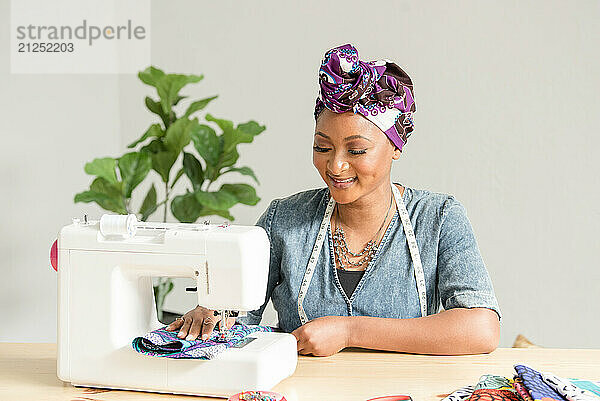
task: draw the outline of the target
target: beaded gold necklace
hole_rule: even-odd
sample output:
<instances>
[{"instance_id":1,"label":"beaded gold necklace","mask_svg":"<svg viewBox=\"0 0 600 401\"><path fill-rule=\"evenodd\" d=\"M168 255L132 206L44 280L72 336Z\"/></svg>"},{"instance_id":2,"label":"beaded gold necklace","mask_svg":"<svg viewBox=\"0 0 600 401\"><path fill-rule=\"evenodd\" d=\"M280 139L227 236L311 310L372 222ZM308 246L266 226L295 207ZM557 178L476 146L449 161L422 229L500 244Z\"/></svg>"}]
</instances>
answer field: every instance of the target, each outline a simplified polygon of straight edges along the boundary
<instances>
[{"instance_id":1,"label":"beaded gold necklace","mask_svg":"<svg viewBox=\"0 0 600 401\"><path fill-rule=\"evenodd\" d=\"M365 246L362 250L356 253L353 252L349 249L343 229L338 222L341 221L339 217L339 209L336 204L336 226L332 236L334 248L334 254L336 255L342 270L349 270L345 267L350 266L359 267L370 262L378 249L378 238L389 215L393 201L393 193L392 195L389 206L383 221L380 227L374 236ZM356 257L362 257L357 261L351 261L349 256Z\"/></svg>"}]
</instances>

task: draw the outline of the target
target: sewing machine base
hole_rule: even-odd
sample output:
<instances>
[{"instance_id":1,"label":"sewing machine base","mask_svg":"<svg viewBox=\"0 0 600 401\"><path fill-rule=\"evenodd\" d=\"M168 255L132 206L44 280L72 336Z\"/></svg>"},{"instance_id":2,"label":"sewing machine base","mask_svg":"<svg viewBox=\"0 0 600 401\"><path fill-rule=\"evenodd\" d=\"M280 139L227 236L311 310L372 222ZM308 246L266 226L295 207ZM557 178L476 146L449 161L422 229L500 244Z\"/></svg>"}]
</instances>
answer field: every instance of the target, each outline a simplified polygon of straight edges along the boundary
<instances>
[{"instance_id":1,"label":"sewing machine base","mask_svg":"<svg viewBox=\"0 0 600 401\"><path fill-rule=\"evenodd\" d=\"M69 380L73 386L106 388L124 390L219 397L226 398L241 391L254 390L269 390L282 380L291 375L295 370L297 362L296 340L292 334L256 332L248 336L256 339L241 348L230 348L211 360L187 359L176 359L143 355L132 349L121 349L112 361L105 360L106 364L111 364L110 372L100 366L87 362L88 367L85 371L81 368L77 369L78 375Z\"/></svg>"}]
</instances>

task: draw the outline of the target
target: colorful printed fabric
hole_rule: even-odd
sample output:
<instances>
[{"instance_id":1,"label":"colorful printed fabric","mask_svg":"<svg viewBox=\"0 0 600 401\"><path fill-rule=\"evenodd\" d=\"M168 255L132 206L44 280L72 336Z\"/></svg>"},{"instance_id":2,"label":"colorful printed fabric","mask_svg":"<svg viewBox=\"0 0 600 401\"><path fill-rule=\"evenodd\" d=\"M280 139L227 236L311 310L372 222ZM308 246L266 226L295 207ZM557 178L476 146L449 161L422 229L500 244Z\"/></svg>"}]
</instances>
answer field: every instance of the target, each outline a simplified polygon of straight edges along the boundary
<instances>
[{"instance_id":1,"label":"colorful printed fabric","mask_svg":"<svg viewBox=\"0 0 600 401\"><path fill-rule=\"evenodd\" d=\"M469 398L472 394L475 388L474 386L470 385L469 385L456 390L446 397L441 400L442 401L457 401L468 400Z\"/></svg>"},{"instance_id":2,"label":"colorful printed fabric","mask_svg":"<svg viewBox=\"0 0 600 401\"><path fill-rule=\"evenodd\" d=\"M564 397L557 392L545 382L539 372L525 365L513 365L518 375L523 381L524 385L527 389L531 397L535 401L560 401L565 400Z\"/></svg>"},{"instance_id":3,"label":"colorful printed fabric","mask_svg":"<svg viewBox=\"0 0 600 401\"><path fill-rule=\"evenodd\" d=\"M513 386L513 380L502 376L490 375L482 375L480 378L469 400L474 401L482 400L489 401L494 400L502 401L506 400L513 401L522 401Z\"/></svg>"},{"instance_id":4,"label":"colorful printed fabric","mask_svg":"<svg viewBox=\"0 0 600 401\"><path fill-rule=\"evenodd\" d=\"M522 380L519 376L515 376L514 379L513 386L523 401L533 401L533 400L527 389L526 389Z\"/></svg>"},{"instance_id":5,"label":"colorful printed fabric","mask_svg":"<svg viewBox=\"0 0 600 401\"><path fill-rule=\"evenodd\" d=\"M600 396L600 382L594 382L586 380L578 379L569 379L570 382L580 388L588 391L596 395Z\"/></svg>"},{"instance_id":6,"label":"colorful printed fabric","mask_svg":"<svg viewBox=\"0 0 600 401\"><path fill-rule=\"evenodd\" d=\"M213 331L208 339L204 341L200 340L188 341L177 337L178 331L167 331L165 326L159 329L151 331L142 337L138 337L133 340L132 345L135 350L143 354L151 356L184 359L211 359L228 348L237 344L245 338L248 334L259 331L268 332L274 331L271 327L263 326L249 326L237 323L228 331L228 340L225 342L218 341L218 331Z\"/></svg>"},{"instance_id":7,"label":"colorful printed fabric","mask_svg":"<svg viewBox=\"0 0 600 401\"><path fill-rule=\"evenodd\" d=\"M397 148L401 151L414 127L412 114L417 110L413 94L413 86L410 77L397 65L388 60L382 60L366 62L359 59L358 52L350 43L327 51L322 61L319 73L319 80L320 90L316 102L314 116L316 120L321 112L326 108L336 113L342 113L350 111L361 114L381 129Z\"/></svg>"},{"instance_id":8,"label":"colorful printed fabric","mask_svg":"<svg viewBox=\"0 0 600 401\"><path fill-rule=\"evenodd\" d=\"M585 390L579 388L567 380L554 375L549 373L542 373L542 377L544 381L551 387L559 393L565 398L570 401L596 401L600 400L600 398L592 393Z\"/></svg>"}]
</instances>

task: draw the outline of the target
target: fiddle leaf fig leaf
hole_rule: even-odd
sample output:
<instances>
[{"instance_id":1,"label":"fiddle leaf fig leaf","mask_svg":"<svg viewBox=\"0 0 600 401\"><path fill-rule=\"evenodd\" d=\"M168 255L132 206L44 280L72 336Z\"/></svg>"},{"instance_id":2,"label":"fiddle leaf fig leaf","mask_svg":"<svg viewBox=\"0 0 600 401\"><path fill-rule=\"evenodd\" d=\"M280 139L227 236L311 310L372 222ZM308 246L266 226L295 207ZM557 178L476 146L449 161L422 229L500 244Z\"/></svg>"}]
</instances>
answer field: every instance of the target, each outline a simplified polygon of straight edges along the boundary
<instances>
[{"instance_id":1,"label":"fiddle leaf fig leaf","mask_svg":"<svg viewBox=\"0 0 600 401\"><path fill-rule=\"evenodd\" d=\"M236 129L239 131L252 135L253 137L263 132L266 128L267 127L259 125L256 121L255 121L252 120L245 123L239 124Z\"/></svg>"},{"instance_id":2,"label":"fiddle leaf fig leaf","mask_svg":"<svg viewBox=\"0 0 600 401\"><path fill-rule=\"evenodd\" d=\"M158 83L165 75L163 71L155 67L151 66L140 72L139 71L138 76L141 81L148 85L156 87Z\"/></svg>"},{"instance_id":3,"label":"fiddle leaf fig leaf","mask_svg":"<svg viewBox=\"0 0 600 401\"><path fill-rule=\"evenodd\" d=\"M152 167L161 177L164 182L168 182L171 168L177 159L179 154L171 151L161 140L157 139L150 142L147 146L142 147L141 152L146 152L150 154L152 162Z\"/></svg>"},{"instance_id":4,"label":"fiddle leaf fig leaf","mask_svg":"<svg viewBox=\"0 0 600 401\"><path fill-rule=\"evenodd\" d=\"M77 194L74 199L75 202L83 202L87 203L91 202L95 202L104 209L121 214L127 214L127 209L126 209L121 191L122 183L114 184L101 177L97 177L90 186L90 190Z\"/></svg>"},{"instance_id":5,"label":"fiddle leaf fig leaf","mask_svg":"<svg viewBox=\"0 0 600 401\"><path fill-rule=\"evenodd\" d=\"M109 182L114 183L118 182L115 169L116 168L117 160L113 158L108 157L106 158L97 158L92 161L85 164L84 171L88 174L97 176L103 178Z\"/></svg>"},{"instance_id":6,"label":"fiddle leaf fig leaf","mask_svg":"<svg viewBox=\"0 0 600 401\"><path fill-rule=\"evenodd\" d=\"M219 96L214 96L212 97L207 98L191 103L190 105L183 116L188 117L194 113L205 108L210 102L218 97Z\"/></svg>"},{"instance_id":7,"label":"fiddle leaf fig leaf","mask_svg":"<svg viewBox=\"0 0 600 401\"><path fill-rule=\"evenodd\" d=\"M158 209L157 202L157 192L153 183L147 194L138 213L142 214L141 221L145 221Z\"/></svg>"},{"instance_id":8,"label":"fiddle leaf fig leaf","mask_svg":"<svg viewBox=\"0 0 600 401\"><path fill-rule=\"evenodd\" d=\"M204 175L201 163L197 159L193 154L185 152L183 160L183 170L190 180L192 184L194 190L198 190L201 186L204 181Z\"/></svg>"},{"instance_id":9,"label":"fiddle leaf fig leaf","mask_svg":"<svg viewBox=\"0 0 600 401\"><path fill-rule=\"evenodd\" d=\"M216 210L227 210L237 203L239 202L236 197L230 193L225 191L220 190L216 192L196 191L195 194L197 201L202 205L208 208Z\"/></svg>"},{"instance_id":10,"label":"fiddle leaf fig leaf","mask_svg":"<svg viewBox=\"0 0 600 401\"><path fill-rule=\"evenodd\" d=\"M172 189L178 181L180 178L184 173L184 169L182 167L177 173L172 183L170 184L170 188Z\"/></svg>"},{"instance_id":11,"label":"fiddle leaf fig leaf","mask_svg":"<svg viewBox=\"0 0 600 401\"><path fill-rule=\"evenodd\" d=\"M189 120L185 118L177 120L168 127L164 140L164 144L174 153L179 154L183 149L190 142L192 133L199 130L199 125L197 120Z\"/></svg>"},{"instance_id":12,"label":"fiddle leaf fig leaf","mask_svg":"<svg viewBox=\"0 0 600 401\"><path fill-rule=\"evenodd\" d=\"M200 123L198 130L192 132L192 140L196 149L200 155L206 162L210 166L215 166L218 162L221 151L221 143L214 130L210 127Z\"/></svg>"},{"instance_id":13,"label":"fiddle leaf fig leaf","mask_svg":"<svg viewBox=\"0 0 600 401\"><path fill-rule=\"evenodd\" d=\"M143 135L142 137L127 146L129 148L133 148L139 144L140 143L151 137L157 137L159 138L164 136L166 132L164 132L159 124L152 124Z\"/></svg>"},{"instance_id":14,"label":"fiddle leaf fig leaf","mask_svg":"<svg viewBox=\"0 0 600 401\"><path fill-rule=\"evenodd\" d=\"M243 175L249 176L253 178L256 182L257 184L261 184L260 183L255 174L251 168L247 167L233 168L233 167L226 170L221 174L223 174L231 172L237 172Z\"/></svg>"},{"instance_id":15,"label":"fiddle leaf fig leaf","mask_svg":"<svg viewBox=\"0 0 600 401\"><path fill-rule=\"evenodd\" d=\"M177 105L180 101L188 97L189 96L184 96L178 95L180 96L177 96L174 100L173 106Z\"/></svg>"},{"instance_id":16,"label":"fiddle leaf fig leaf","mask_svg":"<svg viewBox=\"0 0 600 401\"><path fill-rule=\"evenodd\" d=\"M171 205L171 210L174 216L181 222L188 223L192 223L196 221L200 216L202 212L202 205L198 203L194 193L187 192L186 194L177 196L172 200Z\"/></svg>"},{"instance_id":17,"label":"fiddle leaf fig leaf","mask_svg":"<svg viewBox=\"0 0 600 401\"><path fill-rule=\"evenodd\" d=\"M155 101L152 99L148 97L145 98L145 103L148 109L153 113L159 116L165 125L165 127L169 127L170 123L168 115L163 112L162 109L160 102Z\"/></svg>"},{"instance_id":18,"label":"fiddle leaf fig leaf","mask_svg":"<svg viewBox=\"0 0 600 401\"><path fill-rule=\"evenodd\" d=\"M175 102L179 95L179 91L186 85L189 83L196 83L203 79L204 76L176 74L168 74L161 77L156 83L157 92L161 100L162 111L168 116L171 112L171 107Z\"/></svg>"},{"instance_id":19,"label":"fiddle leaf fig leaf","mask_svg":"<svg viewBox=\"0 0 600 401\"><path fill-rule=\"evenodd\" d=\"M230 132L234 130L233 123L233 122L228 120L215 118L215 117L210 114L207 114L205 118L208 122L209 121L216 123L221 129L224 133L226 132Z\"/></svg>"},{"instance_id":20,"label":"fiddle leaf fig leaf","mask_svg":"<svg viewBox=\"0 0 600 401\"><path fill-rule=\"evenodd\" d=\"M203 207L201 212L201 216L205 216L216 215L223 217L231 221L234 221L234 218L228 211L224 210L214 210L207 207Z\"/></svg>"},{"instance_id":21,"label":"fiddle leaf fig leaf","mask_svg":"<svg viewBox=\"0 0 600 401\"><path fill-rule=\"evenodd\" d=\"M231 151L226 152L222 152L220 156L219 161L217 165L217 170L221 170L222 168L232 166L236 163L239 158L239 154L236 148L235 147L230 150ZM223 140L223 137L218 138L222 140Z\"/></svg>"},{"instance_id":22,"label":"fiddle leaf fig leaf","mask_svg":"<svg viewBox=\"0 0 600 401\"><path fill-rule=\"evenodd\" d=\"M123 183L124 194L126 198L130 198L133 190L136 186L144 180L152 167L152 160L150 155L145 152L133 152L123 155L118 161L118 165Z\"/></svg>"},{"instance_id":23,"label":"fiddle leaf fig leaf","mask_svg":"<svg viewBox=\"0 0 600 401\"><path fill-rule=\"evenodd\" d=\"M219 192L225 192L230 194L236 198L238 202L248 205L255 205L261 200L256 194L255 189L251 186L247 184L223 184L221 187Z\"/></svg>"}]
</instances>

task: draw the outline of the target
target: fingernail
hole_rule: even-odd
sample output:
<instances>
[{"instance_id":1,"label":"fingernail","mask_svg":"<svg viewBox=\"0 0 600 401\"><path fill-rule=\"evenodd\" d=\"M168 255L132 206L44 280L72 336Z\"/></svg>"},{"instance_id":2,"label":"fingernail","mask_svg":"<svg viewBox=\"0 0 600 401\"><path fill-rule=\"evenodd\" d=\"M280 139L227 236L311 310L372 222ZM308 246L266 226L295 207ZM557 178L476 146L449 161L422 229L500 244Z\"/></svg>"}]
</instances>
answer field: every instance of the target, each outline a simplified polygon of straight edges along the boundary
<instances>
[{"instance_id":1,"label":"fingernail","mask_svg":"<svg viewBox=\"0 0 600 401\"><path fill-rule=\"evenodd\" d=\"M209 337L208 336L207 334L203 334L201 338L203 339L201 340L205 340Z\"/></svg>"},{"instance_id":2,"label":"fingernail","mask_svg":"<svg viewBox=\"0 0 600 401\"><path fill-rule=\"evenodd\" d=\"M179 332L178 335L178 337L183 338L185 337L185 334L183 332Z\"/></svg>"},{"instance_id":3,"label":"fingernail","mask_svg":"<svg viewBox=\"0 0 600 401\"><path fill-rule=\"evenodd\" d=\"M190 336L189 334L186 338L187 341L191 341L195 339L195 338L194 336L190 334Z\"/></svg>"}]
</instances>

